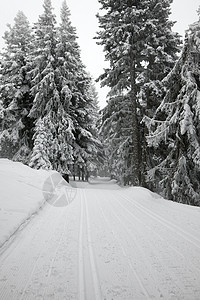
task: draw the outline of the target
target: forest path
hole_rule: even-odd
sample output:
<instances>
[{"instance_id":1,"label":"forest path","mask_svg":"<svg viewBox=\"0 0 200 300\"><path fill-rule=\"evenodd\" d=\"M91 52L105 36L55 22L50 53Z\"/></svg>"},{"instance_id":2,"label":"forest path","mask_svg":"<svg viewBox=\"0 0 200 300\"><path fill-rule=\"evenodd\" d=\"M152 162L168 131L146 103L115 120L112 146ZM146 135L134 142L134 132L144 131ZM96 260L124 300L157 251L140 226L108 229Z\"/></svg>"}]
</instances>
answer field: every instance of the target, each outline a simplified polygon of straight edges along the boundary
<instances>
[{"instance_id":1,"label":"forest path","mask_svg":"<svg viewBox=\"0 0 200 300\"><path fill-rule=\"evenodd\" d=\"M8 244L0 256L0 299L7 300L73 299L82 300L110 300L175 299L200 300L200 209L167 201L142 188L120 188L112 181L98 179L90 184L82 183L76 184L79 188L71 190L71 201L67 201L68 205L58 207L48 204L20 231L16 235L12 242ZM60 193L69 198L69 189L63 187Z\"/></svg>"}]
</instances>

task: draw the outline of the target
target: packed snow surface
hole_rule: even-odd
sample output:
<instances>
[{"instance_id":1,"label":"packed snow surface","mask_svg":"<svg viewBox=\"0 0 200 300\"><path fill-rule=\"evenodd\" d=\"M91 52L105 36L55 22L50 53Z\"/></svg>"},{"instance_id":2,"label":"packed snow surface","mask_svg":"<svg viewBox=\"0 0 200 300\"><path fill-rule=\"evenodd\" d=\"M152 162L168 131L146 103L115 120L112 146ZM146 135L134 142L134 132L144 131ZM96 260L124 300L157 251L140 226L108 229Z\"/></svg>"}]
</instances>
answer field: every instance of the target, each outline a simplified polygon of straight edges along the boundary
<instances>
[{"instance_id":1,"label":"packed snow surface","mask_svg":"<svg viewBox=\"0 0 200 300\"><path fill-rule=\"evenodd\" d=\"M48 299L107 300L173 299L200 300L200 208L188 206L165 200L143 188L120 188L116 183L105 178L90 179L90 183L72 183L73 188L67 185L57 185L58 177L50 178L55 188L41 208L11 236L1 249L0 254L0 299L6 300L31 299ZM1 169L1 180L7 188L8 194L9 210L13 206L16 211L17 189L21 194L21 199L25 199L26 190L30 182L28 178L33 178L32 183L36 184L35 170L25 169L19 163L14 175L9 168ZM38 181L48 190L50 185L44 184L45 170L43 174L38 171ZM4 215L1 225L5 223L4 231L10 223ZM37 203L37 198L42 197L36 190L31 192ZM18 209L24 209L24 202L20 199ZM18 180L22 170L28 176L23 176ZM4 190L3 197L7 196Z\"/></svg>"}]
</instances>

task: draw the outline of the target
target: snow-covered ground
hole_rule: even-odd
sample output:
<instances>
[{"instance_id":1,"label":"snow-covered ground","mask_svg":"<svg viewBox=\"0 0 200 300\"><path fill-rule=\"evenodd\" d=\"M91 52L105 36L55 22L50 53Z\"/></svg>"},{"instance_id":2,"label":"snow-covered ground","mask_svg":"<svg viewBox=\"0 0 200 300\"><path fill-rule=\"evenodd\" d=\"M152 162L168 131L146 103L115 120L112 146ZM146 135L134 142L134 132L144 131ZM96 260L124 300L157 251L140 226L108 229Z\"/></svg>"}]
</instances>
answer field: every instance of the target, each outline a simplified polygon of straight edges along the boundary
<instances>
[{"instance_id":1,"label":"snow-covered ground","mask_svg":"<svg viewBox=\"0 0 200 300\"><path fill-rule=\"evenodd\" d=\"M48 172L43 170L34 170L20 163L12 162L7 159L0 159L0 247L9 239L22 224L30 219L44 204L47 200L49 201L53 199L53 192L57 187L66 183L58 173L52 171Z\"/></svg>"},{"instance_id":2,"label":"snow-covered ground","mask_svg":"<svg viewBox=\"0 0 200 300\"><path fill-rule=\"evenodd\" d=\"M34 176L36 171L28 169L19 164L15 171L8 168L1 169L1 178L6 186L11 183L10 192L7 187L8 194L13 197L6 197L11 209L13 204L16 212L16 198L21 194L19 199L25 199L31 177L33 186L41 187L32 190L31 207L39 200L40 204L34 207L42 207L28 222L23 225L1 249L0 253L0 299L4 300L33 299L47 299L108 300L173 299L200 300L200 208L183 205L165 200L143 188L121 188L113 181L102 179L91 180L90 184L86 183L71 183L77 187L59 184L58 173L50 182L44 171L38 171L38 182ZM56 190L43 198L41 197L49 190L49 186L55 186ZM24 202L20 202L18 208L24 211ZM10 224L5 215L1 223ZM21 181L13 179L18 177L21 173ZM48 202L43 205L44 199Z\"/></svg>"}]
</instances>

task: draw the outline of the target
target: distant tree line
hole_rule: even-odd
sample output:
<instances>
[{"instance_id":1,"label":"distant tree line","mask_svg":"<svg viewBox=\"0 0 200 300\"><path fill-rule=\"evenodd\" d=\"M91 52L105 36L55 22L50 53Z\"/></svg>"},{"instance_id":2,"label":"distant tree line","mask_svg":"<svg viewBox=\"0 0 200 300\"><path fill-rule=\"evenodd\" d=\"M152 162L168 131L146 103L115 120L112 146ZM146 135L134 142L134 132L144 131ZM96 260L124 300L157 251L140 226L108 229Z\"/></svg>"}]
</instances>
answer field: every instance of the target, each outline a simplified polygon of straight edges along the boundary
<instances>
[{"instance_id":1,"label":"distant tree line","mask_svg":"<svg viewBox=\"0 0 200 300\"><path fill-rule=\"evenodd\" d=\"M43 6L44 10L32 28L23 12L19 11L14 21L14 26L9 26L4 36L5 46L1 53L0 60L0 156L25 163L34 168L53 169L67 175L70 174L77 175L83 179L87 178L89 172L95 170L102 161L102 146L97 134L96 123L98 119L98 110L97 94L91 78L86 71L80 56L80 50L77 40L76 31L70 21L70 12L64 0L61 10L61 21L58 26L52 7L51 0L44 0Z\"/></svg>"},{"instance_id":2,"label":"distant tree line","mask_svg":"<svg viewBox=\"0 0 200 300\"><path fill-rule=\"evenodd\" d=\"M103 138L107 158L107 167L111 174L123 184L128 185L140 185L151 189L174 201L195 205L200 205L200 20L189 27L182 48L180 36L172 30L174 23L169 19L172 0L99 0L102 12L97 15L100 25L100 29L96 37L98 43L104 47L105 59L109 62L109 66L99 78L103 86L111 87L107 105L102 111L102 117L100 129L100 134Z\"/></svg>"}]
</instances>

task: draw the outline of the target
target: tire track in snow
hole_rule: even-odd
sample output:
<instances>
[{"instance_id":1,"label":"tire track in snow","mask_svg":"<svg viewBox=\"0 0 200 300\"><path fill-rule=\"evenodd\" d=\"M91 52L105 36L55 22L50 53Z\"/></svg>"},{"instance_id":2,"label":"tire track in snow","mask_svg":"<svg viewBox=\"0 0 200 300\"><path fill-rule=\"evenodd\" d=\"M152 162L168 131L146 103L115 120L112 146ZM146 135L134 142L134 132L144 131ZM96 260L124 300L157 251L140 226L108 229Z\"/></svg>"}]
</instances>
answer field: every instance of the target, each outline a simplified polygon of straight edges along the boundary
<instances>
[{"instance_id":1,"label":"tire track in snow","mask_svg":"<svg viewBox=\"0 0 200 300\"><path fill-rule=\"evenodd\" d=\"M100 206L101 213L106 224L108 224L115 239L119 245L125 258L127 259L128 263L128 264L134 275L138 283L145 298L146 299L151 299L148 292L134 267L123 246L122 245L122 244L112 227L109 220L108 219L105 215L103 211L102 206ZM118 216L117 217L121 224L122 222ZM114 214L116 215L115 212Z\"/></svg>"},{"instance_id":2,"label":"tire track in snow","mask_svg":"<svg viewBox=\"0 0 200 300\"><path fill-rule=\"evenodd\" d=\"M86 216L87 230L87 239L89 251L89 256L91 269L93 282L94 291L96 300L100 300L102 299L101 294L100 284L98 276L97 269L94 252L92 245L91 229L89 213L87 201L85 196L85 192L83 189L82 191L84 203L85 212Z\"/></svg>"}]
</instances>

